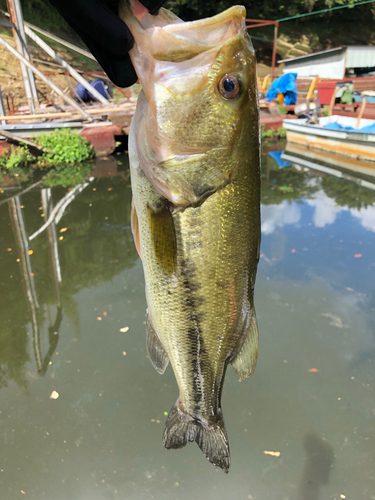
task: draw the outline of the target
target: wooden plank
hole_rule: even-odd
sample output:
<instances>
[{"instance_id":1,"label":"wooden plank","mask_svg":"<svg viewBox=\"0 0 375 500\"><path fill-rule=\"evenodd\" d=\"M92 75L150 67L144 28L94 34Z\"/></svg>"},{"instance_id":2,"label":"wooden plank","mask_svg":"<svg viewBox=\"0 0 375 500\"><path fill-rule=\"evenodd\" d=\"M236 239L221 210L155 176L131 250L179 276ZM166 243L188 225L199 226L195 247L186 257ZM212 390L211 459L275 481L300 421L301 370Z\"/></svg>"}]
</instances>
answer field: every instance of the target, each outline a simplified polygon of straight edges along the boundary
<instances>
[{"instance_id":1,"label":"wooden plank","mask_svg":"<svg viewBox=\"0 0 375 500\"><path fill-rule=\"evenodd\" d=\"M2 118L8 121L37 120L42 120L48 118L62 118L73 117L77 116L77 120L83 119L81 115L77 115L69 111L65 112L47 113L39 113L35 115L7 115ZM91 115L105 115L111 113L132 112L134 115L136 104L134 103L129 103L129 105L118 107L99 108L89 109L85 109L86 112Z\"/></svg>"},{"instance_id":2,"label":"wooden plank","mask_svg":"<svg viewBox=\"0 0 375 500\"><path fill-rule=\"evenodd\" d=\"M23 144L27 145L30 152L32 154L35 156L40 156L43 154L44 150L45 149L41 148L36 144L35 143L9 132L2 129L0 129L0 135L4 136L8 141L9 142L18 145L23 145Z\"/></svg>"}]
</instances>

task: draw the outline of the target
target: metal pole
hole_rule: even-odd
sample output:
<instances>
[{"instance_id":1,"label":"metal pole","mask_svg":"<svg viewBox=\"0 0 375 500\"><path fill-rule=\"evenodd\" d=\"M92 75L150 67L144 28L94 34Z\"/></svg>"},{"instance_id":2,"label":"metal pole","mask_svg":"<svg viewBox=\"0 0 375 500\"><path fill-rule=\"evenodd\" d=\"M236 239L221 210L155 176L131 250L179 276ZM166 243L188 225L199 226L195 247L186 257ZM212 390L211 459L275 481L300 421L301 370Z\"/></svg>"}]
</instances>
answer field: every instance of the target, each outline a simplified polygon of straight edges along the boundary
<instances>
[{"instance_id":1,"label":"metal pole","mask_svg":"<svg viewBox=\"0 0 375 500\"><path fill-rule=\"evenodd\" d=\"M34 31L35 31L60 44L65 46L86 57L96 61L93 55L89 52L56 36L30 23L24 21L24 26L27 26ZM7 21L0 21L0 25L3 25L9 27L13 27L12 24L14 23L7 23ZM0 13L10 18L10 14L0 9Z\"/></svg>"},{"instance_id":2,"label":"metal pole","mask_svg":"<svg viewBox=\"0 0 375 500\"><path fill-rule=\"evenodd\" d=\"M17 28L19 37L20 37L22 44L23 51L21 52L27 60L31 61L26 35L25 37L23 15L20 0L8 0L14 3L18 24ZM28 77L30 82L31 92L34 105L34 109L39 110L39 104L38 93L36 85L34 76L31 70L27 68Z\"/></svg>"},{"instance_id":3,"label":"metal pole","mask_svg":"<svg viewBox=\"0 0 375 500\"><path fill-rule=\"evenodd\" d=\"M273 82L275 74L276 55L277 41L278 33L278 29L279 23L275 21L274 34L273 52L272 57L272 78L271 76L272 81L271 83Z\"/></svg>"},{"instance_id":4,"label":"metal pole","mask_svg":"<svg viewBox=\"0 0 375 500\"><path fill-rule=\"evenodd\" d=\"M24 25L33 30L62 45L92 60L96 61L96 60L92 54L86 50L85 50L58 37L32 24L24 21Z\"/></svg>"},{"instance_id":5,"label":"metal pole","mask_svg":"<svg viewBox=\"0 0 375 500\"><path fill-rule=\"evenodd\" d=\"M67 95L56 85L47 77L31 63L26 59L5 40L0 36L0 43L3 45L21 61L28 67L48 85L69 104L73 107L88 120L91 121L94 119L85 111L71 98Z\"/></svg>"},{"instance_id":6,"label":"metal pole","mask_svg":"<svg viewBox=\"0 0 375 500\"><path fill-rule=\"evenodd\" d=\"M7 4L11 22L15 25L12 30L18 52L23 55L26 60L30 59L27 46L26 38L23 29L23 21L22 12L19 0L7 0ZM35 108L39 108L39 104L35 82L33 74L25 64L21 61L21 68L25 89L26 95L28 102L30 113L35 114Z\"/></svg>"},{"instance_id":7,"label":"metal pole","mask_svg":"<svg viewBox=\"0 0 375 500\"><path fill-rule=\"evenodd\" d=\"M53 58L64 68L80 83L100 102L105 105L109 105L109 101L105 98L73 68L63 59L46 43L27 26L25 26L25 33L36 43L49 55Z\"/></svg>"},{"instance_id":8,"label":"metal pole","mask_svg":"<svg viewBox=\"0 0 375 500\"><path fill-rule=\"evenodd\" d=\"M1 90L0 88L0 117L4 117L6 116L4 104ZM6 125L6 120L0 120L0 122L2 125Z\"/></svg>"}]
</instances>

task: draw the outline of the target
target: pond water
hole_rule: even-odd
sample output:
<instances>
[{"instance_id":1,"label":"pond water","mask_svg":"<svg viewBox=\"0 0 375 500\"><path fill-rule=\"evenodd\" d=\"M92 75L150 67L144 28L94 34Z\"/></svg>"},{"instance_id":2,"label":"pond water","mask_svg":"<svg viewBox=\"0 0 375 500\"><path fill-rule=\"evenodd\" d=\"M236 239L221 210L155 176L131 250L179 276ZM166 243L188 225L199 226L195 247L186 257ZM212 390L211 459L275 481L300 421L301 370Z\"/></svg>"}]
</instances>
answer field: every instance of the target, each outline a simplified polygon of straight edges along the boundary
<instances>
[{"instance_id":1,"label":"pond water","mask_svg":"<svg viewBox=\"0 0 375 500\"><path fill-rule=\"evenodd\" d=\"M165 451L161 439L166 415L177 398L177 386L170 366L162 377L155 371L148 360L145 343L145 299L142 267L132 240L130 225L131 189L125 154L101 160L84 184L71 188L38 184L22 194L8 188L0 196L0 500L28 499L69 500L217 499L274 500L375 499L375 192L345 181L291 166L280 169L267 152L263 154L262 243L255 295L260 334L259 362L253 378L239 384L231 368L227 372L222 401L233 461L228 476L207 462L195 443L177 451Z\"/></svg>"}]
</instances>

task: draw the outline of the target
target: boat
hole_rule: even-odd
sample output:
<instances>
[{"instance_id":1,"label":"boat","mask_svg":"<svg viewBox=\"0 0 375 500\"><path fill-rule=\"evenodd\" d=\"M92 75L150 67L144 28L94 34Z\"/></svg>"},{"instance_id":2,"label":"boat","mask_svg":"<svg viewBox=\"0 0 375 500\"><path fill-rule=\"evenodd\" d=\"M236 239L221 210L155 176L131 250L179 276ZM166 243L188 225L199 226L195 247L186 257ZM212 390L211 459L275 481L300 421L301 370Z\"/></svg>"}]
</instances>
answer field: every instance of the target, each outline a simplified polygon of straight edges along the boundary
<instances>
[{"instance_id":1,"label":"boat","mask_svg":"<svg viewBox=\"0 0 375 500\"><path fill-rule=\"evenodd\" d=\"M281 159L286 162L290 162L295 168L302 169L309 169L324 175L334 176L371 190L375 191L375 163L369 162L347 157L333 153L328 153L324 151L312 150L305 146L299 144L287 143L285 151L282 152Z\"/></svg>"},{"instance_id":2,"label":"boat","mask_svg":"<svg viewBox=\"0 0 375 500\"><path fill-rule=\"evenodd\" d=\"M300 118L296 120L284 119L283 124L287 131L287 142L301 145L313 150L320 150L333 153L354 159L375 162L375 120L360 118L333 115L324 117L317 118L313 124L311 118Z\"/></svg>"}]
</instances>

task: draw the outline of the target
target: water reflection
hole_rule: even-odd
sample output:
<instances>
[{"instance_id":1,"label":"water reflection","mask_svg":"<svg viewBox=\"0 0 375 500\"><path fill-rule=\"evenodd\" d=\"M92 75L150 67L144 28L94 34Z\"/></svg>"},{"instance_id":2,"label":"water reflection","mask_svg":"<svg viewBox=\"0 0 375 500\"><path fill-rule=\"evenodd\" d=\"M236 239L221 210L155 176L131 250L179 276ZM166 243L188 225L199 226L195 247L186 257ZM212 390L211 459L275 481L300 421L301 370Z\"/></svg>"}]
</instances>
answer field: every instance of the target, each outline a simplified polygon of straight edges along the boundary
<instances>
[{"instance_id":1,"label":"water reflection","mask_svg":"<svg viewBox=\"0 0 375 500\"><path fill-rule=\"evenodd\" d=\"M118 173L115 159L97 164L92 176L85 182L69 189L40 187L40 183L31 185L31 189L21 189L21 194L14 194L7 188L0 202L0 236L1 254L0 280L1 286L0 297L1 303L0 326L0 387L6 387L11 379L22 387L27 387L26 364L33 360L34 370L41 375L45 375L59 341L59 331L64 315L74 324L77 337L80 333L78 305L74 297L81 289L91 287L111 279L124 269L133 266L137 258L130 231L130 208L131 196L128 171L123 170L115 184L112 177L100 177L108 173L108 167ZM29 348L29 341L32 345L32 355Z\"/></svg>"},{"instance_id":2,"label":"water reflection","mask_svg":"<svg viewBox=\"0 0 375 500\"><path fill-rule=\"evenodd\" d=\"M346 498L371 499L375 490L374 469L375 305L375 205L369 191L338 178L332 190L329 176L292 165L281 170L267 154L263 158L262 245L255 296L261 341L258 367L251 381L240 384L230 368L223 391L223 406L231 441L232 471L225 478L207 464L196 447L188 447L180 453L167 453L161 445L162 427L177 383L170 369L161 378L148 361L145 343L145 302L143 272L133 244L130 227L130 187L126 155L103 160L79 186L50 186L31 178L28 185L8 187L0 196L0 490L2 499L24 498L41 498L83 500L89 498L187 500L193 496L210 500L232 498L316 500ZM263 454L265 450L280 451L280 458ZM48 399L53 389L61 394L58 400Z\"/></svg>"},{"instance_id":3,"label":"water reflection","mask_svg":"<svg viewBox=\"0 0 375 500\"><path fill-rule=\"evenodd\" d=\"M306 436L304 442L304 449L306 456L297 498L299 500L318 500L325 497L321 493L322 486L326 486L329 482L330 475L334 460L334 452L332 446L315 434L311 433Z\"/></svg>"},{"instance_id":4,"label":"water reflection","mask_svg":"<svg viewBox=\"0 0 375 500\"><path fill-rule=\"evenodd\" d=\"M335 177L306 168L295 163L285 168L279 168L277 162L266 153L262 157L262 165L266 167L262 171L262 230L264 234L270 234L274 232L276 227L298 224L302 216L302 209L300 205L303 199L310 206L314 208L313 222L315 227L323 227L334 223L341 213L348 212L352 216L358 218L364 228L375 231L375 191L358 185L345 179L341 181ZM350 179L355 179L356 172L352 172ZM281 155L289 159L293 158L290 155ZM316 159L314 164L318 166ZM298 157L294 158L297 163Z\"/></svg>"}]
</instances>

